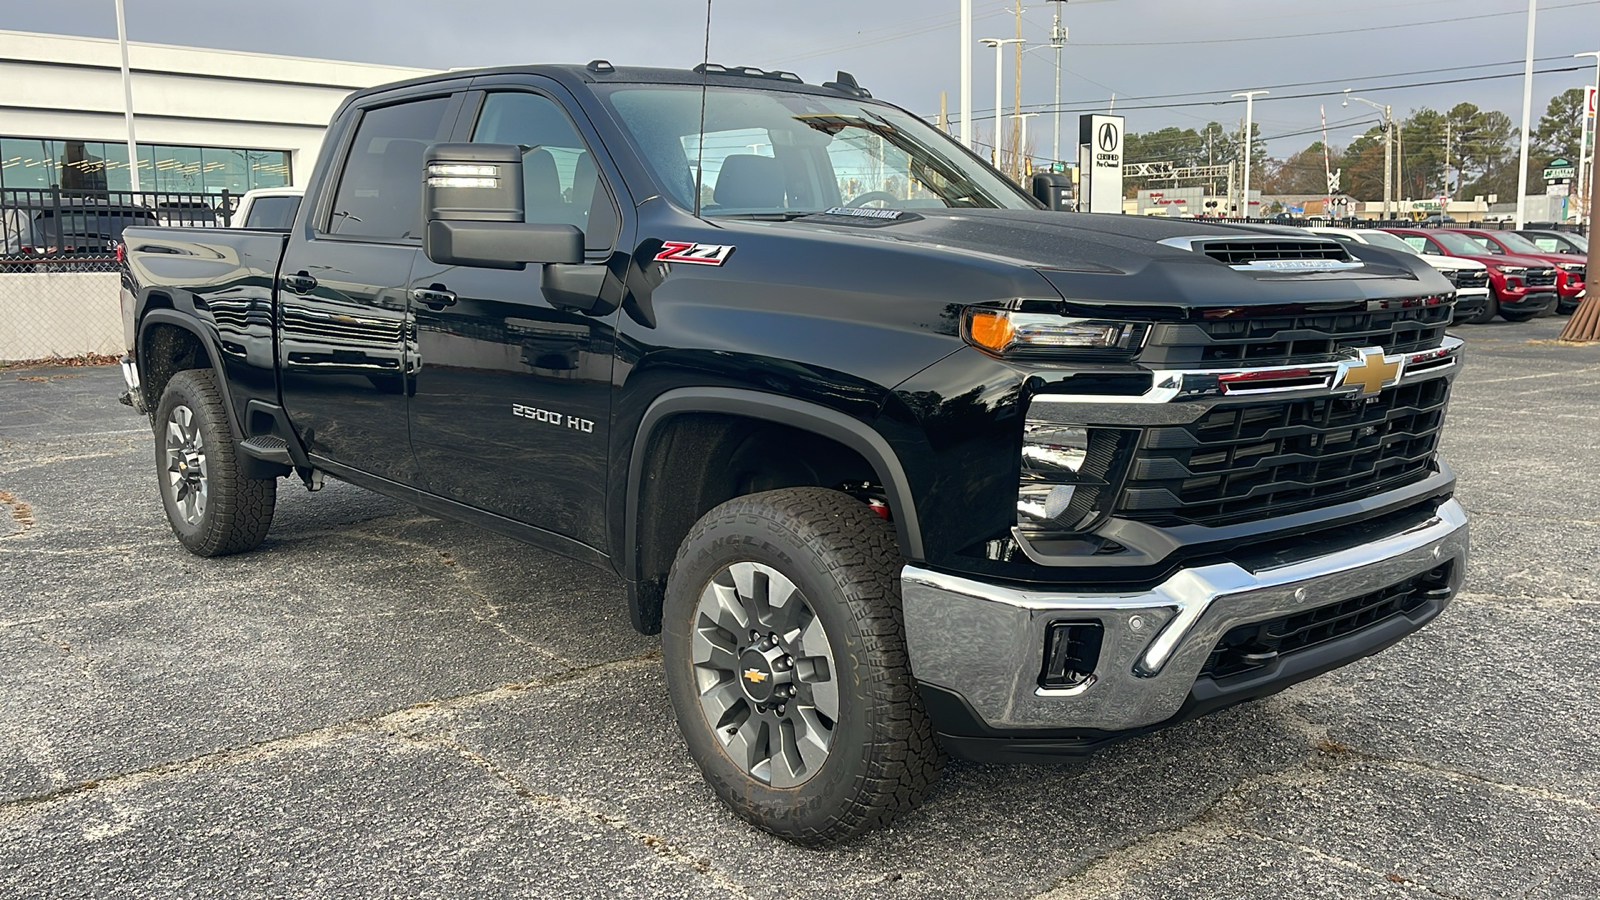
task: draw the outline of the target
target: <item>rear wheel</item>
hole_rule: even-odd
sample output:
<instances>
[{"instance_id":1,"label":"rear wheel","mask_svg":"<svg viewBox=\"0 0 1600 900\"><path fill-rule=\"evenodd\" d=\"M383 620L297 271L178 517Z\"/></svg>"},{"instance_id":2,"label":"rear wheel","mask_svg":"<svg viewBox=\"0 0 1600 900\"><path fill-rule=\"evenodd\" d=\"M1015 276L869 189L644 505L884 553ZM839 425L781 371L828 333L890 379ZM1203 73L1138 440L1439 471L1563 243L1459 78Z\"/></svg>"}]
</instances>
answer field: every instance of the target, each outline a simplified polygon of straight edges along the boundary
<instances>
[{"instance_id":1,"label":"rear wheel","mask_svg":"<svg viewBox=\"0 0 1600 900\"><path fill-rule=\"evenodd\" d=\"M210 369L183 370L172 377L164 390L154 418L156 459L163 503L171 528L185 548L202 557L220 556L255 549L267 535L275 509L276 479L248 478L241 472L222 396Z\"/></svg>"},{"instance_id":2,"label":"rear wheel","mask_svg":"<svg viewBox=\"0 0 1600 900\"><path fill-rule=\"evenodd\" d=\"M669 578L664 607L663 652L669 691L687 747L716 793L739 815L763 830L804 845L823 846L858 835L916 806L937 777L943 760L911 678L899 606L899 557L892 528L865 505L844 493L818 488L794 488L740 497L712 510L694 526L681 548Z\"/></svg>"}]
</instances>

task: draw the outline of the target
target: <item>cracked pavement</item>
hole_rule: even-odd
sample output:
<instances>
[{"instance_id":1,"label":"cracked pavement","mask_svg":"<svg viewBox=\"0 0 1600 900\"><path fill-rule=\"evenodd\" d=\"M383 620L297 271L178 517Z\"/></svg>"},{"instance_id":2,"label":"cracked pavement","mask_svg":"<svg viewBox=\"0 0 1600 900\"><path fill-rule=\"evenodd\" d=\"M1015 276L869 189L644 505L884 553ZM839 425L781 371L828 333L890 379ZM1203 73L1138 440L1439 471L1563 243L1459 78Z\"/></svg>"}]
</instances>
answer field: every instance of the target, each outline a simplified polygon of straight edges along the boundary
<instances>
[{"instance_id":1,"label":"cracked pavement","mask_svg":"<svg viewBox=\"0 0 1600 900\"><path fill-rule=\"evenodd\" d=\"M1474 554L1465 592L1437 622L1389 651L1273 696L1054 767L951 765L925 808L833 852L804 851L750 830L720 806L683 750L661 682L656 640L630 631L619 580L596 570L335 482L315 496L284 482L271 535L258 552L214 561L188 556L171 536L157 500L152 443L143 421L113 400L121 378L115 368L0 370L0 897L855 897L1304 897L1593 898L1600 895L1600 490L1594 407L1600 392L1600 347L1555 346L1562 319L1457 328L1469 342L1469 363L1457 386L1444 448L1474 522Z\"/></svg>"}]
</instances>

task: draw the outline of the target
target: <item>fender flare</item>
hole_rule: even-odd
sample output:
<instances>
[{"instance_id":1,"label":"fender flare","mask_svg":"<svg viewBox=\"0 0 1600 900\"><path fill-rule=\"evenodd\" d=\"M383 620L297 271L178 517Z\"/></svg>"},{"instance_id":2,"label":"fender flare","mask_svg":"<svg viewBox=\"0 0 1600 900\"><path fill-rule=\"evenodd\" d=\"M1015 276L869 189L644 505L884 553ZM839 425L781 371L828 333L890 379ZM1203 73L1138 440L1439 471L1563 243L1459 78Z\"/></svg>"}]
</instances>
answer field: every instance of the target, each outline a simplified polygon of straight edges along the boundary
<instances>
[{"instance_id":1,"label":"fender flare","mask_svg":"<svg viewBox=\"0 0 1600 900\"><path fill-rule=\"evenodd\" d=\"M230 430L235 441L242 441L244 437L227 378L223 372L220 342L213 336L206 334L193 317L171 308L157 308L149 310L140 318L135 338L135 358L139 363L142 383L148 385L149 381L146 376L144 347L146 334L151 325L158 324L171 325L192 333L205 349L227 412ZM153 414L161 399L146 396L144 401Z\"/></svg>"},{"instance_id":2,"label":"fender flare","mask_svg":"<svg viewBox=\"0 0 1600 900\"><path fill-rule=\"evenodd\" d=\"M628 471L624 537L624 575L631 583L639 578L638 532L646 450L658 426L675 415L687 413L716 413L736 415L795 427L829 438L859 453L873 469L887 494L901 551L911 561L924 559L923 540L909 479L899 459L884 437L864 422L827 407L781 395L743 389L718 387L693 387L670 390L657 397L646 410L636 430Z\"/></svg>"}]
</instances>

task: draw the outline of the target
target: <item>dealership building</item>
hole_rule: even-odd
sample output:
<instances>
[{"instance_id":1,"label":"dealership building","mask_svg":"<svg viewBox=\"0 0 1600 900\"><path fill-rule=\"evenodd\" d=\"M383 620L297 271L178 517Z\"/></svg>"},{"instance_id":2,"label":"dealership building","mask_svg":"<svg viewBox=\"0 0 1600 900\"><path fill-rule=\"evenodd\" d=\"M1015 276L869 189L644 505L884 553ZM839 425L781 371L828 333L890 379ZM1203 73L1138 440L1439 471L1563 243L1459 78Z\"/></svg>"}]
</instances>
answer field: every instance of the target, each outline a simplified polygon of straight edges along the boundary
<instances>
[{"instance_id":1,"label":"dealership building","mask_svg":"<svg viewBox=\"0 0 1600 900\"><path fill-rule=\"evenodd\" d=\"M327 122L341 101L353 90L430 73L434 70L132 42L129 53L140 185L144 191L230 193L302 183L315 164ZM114 40L0 30L0 189L127 190L131 188L118 43Z\"/></svg>"}]
</instances>

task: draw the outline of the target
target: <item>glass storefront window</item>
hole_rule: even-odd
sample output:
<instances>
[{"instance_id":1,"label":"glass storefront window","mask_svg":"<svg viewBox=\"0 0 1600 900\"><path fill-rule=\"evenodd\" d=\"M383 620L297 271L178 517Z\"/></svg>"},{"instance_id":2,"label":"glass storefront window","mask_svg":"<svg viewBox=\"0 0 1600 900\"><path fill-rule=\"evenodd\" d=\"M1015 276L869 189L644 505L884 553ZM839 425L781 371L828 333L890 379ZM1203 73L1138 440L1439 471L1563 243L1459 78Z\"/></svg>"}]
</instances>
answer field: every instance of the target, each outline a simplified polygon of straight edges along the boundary
<instances>
[{"instance_id":1,"label":"glass storefront window","mask_svg":"<svg viewBox=\"0 0 1600 900\"><path fill-rule=\"evenodd\" d=\"M224 190L237 195L254 188L287 186L293 182L288 151L142 144L138 144L141 190L162 192L219 194ZM73 191L131 190L126 143L113 142L0 137L0 189L47 190L52 187Z\"/></svg>"}]
</instances>

